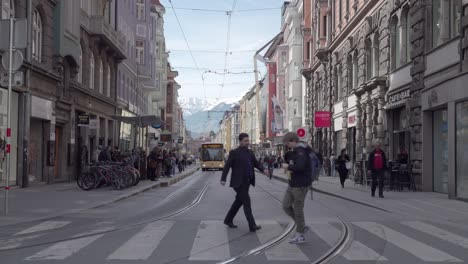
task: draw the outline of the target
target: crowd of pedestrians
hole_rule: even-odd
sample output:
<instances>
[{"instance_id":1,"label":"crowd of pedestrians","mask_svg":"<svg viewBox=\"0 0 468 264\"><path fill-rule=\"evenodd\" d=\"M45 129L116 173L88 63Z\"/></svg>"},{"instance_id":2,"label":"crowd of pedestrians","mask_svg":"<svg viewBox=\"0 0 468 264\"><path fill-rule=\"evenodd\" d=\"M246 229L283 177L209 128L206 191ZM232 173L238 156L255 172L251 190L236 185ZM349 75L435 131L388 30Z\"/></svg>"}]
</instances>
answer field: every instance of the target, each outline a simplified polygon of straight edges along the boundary
<instances>
[{"instance_id":1,"label":"crowd of pedestrians","mask_svg":"<svg viewBox=\"0 0 468 264\"><path fill-rule=\"evenodd\" d=\"M192 162L192 161L188 154L183 154L175 150L169 150L156 147L150 152L147 158L148 160L148 178L152 181L156 181L162 177L167 177L169 178L175 175L177 170L180 173L186 170L187 166L189 166Z\"/></svg>"}]
</instances>

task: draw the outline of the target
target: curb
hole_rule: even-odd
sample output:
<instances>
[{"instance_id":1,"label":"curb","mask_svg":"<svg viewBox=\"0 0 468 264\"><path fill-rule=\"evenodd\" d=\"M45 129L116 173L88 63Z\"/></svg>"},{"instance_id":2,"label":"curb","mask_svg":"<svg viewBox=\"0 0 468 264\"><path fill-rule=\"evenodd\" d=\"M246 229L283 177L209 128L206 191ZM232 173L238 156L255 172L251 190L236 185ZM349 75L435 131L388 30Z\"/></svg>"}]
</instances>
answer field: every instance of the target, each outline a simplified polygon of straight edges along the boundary
<instances>
[{"instance_id":1,"label":"curb","mask_svg":"<svg viewBox=\"0 0 468 264\"><path fill-rule=\"evenodd\" d=\"M71 214L83 212L89 210L95 209L121 201L137 195L148 191L154 189L162 187L168 187L180 181L189 177L201 169L199 167L195 167L180 175L166 182L158 182L127 194L124 194L119 197L105 201L105 202L90 207L78 209L72 209L67 212L59 214L42 217L21 221L17 221L14 223L0 224L0 227L6 227L11 225L22 224L30 222L39 221L50 220L56 218L65 216Z\"/></svg>"}]
</instances>

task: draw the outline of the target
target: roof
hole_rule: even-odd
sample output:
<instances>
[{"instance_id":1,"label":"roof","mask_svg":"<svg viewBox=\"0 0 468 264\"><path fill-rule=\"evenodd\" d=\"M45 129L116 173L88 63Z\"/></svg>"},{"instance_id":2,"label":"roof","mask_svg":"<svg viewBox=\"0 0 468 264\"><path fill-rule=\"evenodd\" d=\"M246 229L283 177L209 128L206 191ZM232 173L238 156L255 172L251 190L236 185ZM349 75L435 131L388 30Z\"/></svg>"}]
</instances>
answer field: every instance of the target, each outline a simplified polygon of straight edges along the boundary
<instances>
[{"instance_id":1,"label":"roof","mask_svg":"<svg viewBox=\"0 0 468 264\"><path fill-rule=\"evenodd\" d=\"M160 2L160 0L151 0L152 4L154 5L158 5L159 6L164 7Z\"/></svg>"}]
</instances>

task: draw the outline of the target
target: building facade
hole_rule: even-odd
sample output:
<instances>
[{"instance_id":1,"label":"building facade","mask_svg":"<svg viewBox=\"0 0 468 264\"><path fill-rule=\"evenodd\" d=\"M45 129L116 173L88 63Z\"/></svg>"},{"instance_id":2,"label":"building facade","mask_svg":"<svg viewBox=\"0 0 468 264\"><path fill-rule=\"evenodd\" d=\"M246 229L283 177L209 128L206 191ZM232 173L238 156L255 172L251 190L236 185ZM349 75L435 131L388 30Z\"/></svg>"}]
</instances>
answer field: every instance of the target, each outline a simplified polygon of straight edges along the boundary
<instances>
[{"instance_id":1,"label":"building facade","mask_svg":"<svg viewBox=\"0 0 468 264\"><path fill-rule=\"evenodd\" d=\"M372 144L378 140L382 142L390 160L395 160L399 152L404 149L409 153L410 170L418 189L446 193L452 198L467 199L466 169L464 165L464 144L458 144L466 139L465 119L466 114L465 103L467 96L462 84L466 75L464 38L466 33L462 20L467 1L440 1L436 0L406 1L312 1L310 8L311 21L304 21L312 33L309 39L304 38L304 42L310 49L304 59L303 75L307 78L307 108L312 129L314 147L327 156L332 152L336 153L345 148L354 162L363 160L372 148ZM320 111L331 112L331 127L316 128L314 124L314 113Z\"/></svg>"},{"instance_id":2,"label":"building facade","mask_svg":"<svg viewBox=\"0 0 468 264\"><path fill-rule=\"evenodd\" d=\"M145 131L117 121L119 116L156 115L161 116L167 104L158 103L155 111L153 102L166 101L160 93L166 90L163 70L159 79L157 64L167 63L164 40L162 20L164 8L157 0L149 1L82 0L78 1L67 0L59 1L33 0L13 1L1 0L2 18L7 18L12 14L17 18L28 18L31 22L28 30L31 42L28 48L23 50L25 61L20 71L23 77L19 76L13 94L12 137L11 183L25 187L31 182L41 182L52 183L72 180L79 173L83 164L97 159L98 146L120 146L123 150L145 145ZM2 116L6 113L6 87L1 86L0 109ZM6 118L1 118L0 138L4 141ZM5 167L4 154L0 154L2 172ZM137 46L139 42L145 42L143 54ZM158 58L156 40L162 42ZM1 173L0 177L3 181L6 173Z\"/></svg>"}]
</instances>

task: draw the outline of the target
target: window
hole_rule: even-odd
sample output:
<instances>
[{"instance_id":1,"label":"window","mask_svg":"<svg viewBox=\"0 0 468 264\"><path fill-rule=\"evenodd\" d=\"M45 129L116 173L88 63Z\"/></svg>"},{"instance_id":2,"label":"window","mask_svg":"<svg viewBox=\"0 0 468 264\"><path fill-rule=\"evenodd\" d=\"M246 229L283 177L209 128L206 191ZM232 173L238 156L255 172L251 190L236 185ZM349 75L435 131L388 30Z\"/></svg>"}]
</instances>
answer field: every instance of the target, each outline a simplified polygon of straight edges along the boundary
<instances>
[{"instance_id":1,"label":"window","mask_svg":"<svg viewBox=\"0 0 468 264\"><path fill-rule=\"evenodd\" d=\"M337 100L341 100L342 96L342 79L341 74L342 68L341 70L341 65L338 65L337 67L335 79L336 79L337 94Z\"/></svg>"},{"instance_id":2,"label":"window","mask_svg":"<svg viewBox=\"0 0 468 264\"><path fill-rule=\"evenodd\" d=\"M353 75L352 73L353 79L353 88L357 88L358 86L358 52L356 51L354 52L353 61Z\"/></svg>"},{"instance_id":3,"label":"window","mask_svg":"<svg viewBox=\"0 0 468 264\"><path fill-rule=\"evenodd\" d=\"M89 66L90 64L89 77L89 87L90 89L94 89L95 75L95 61L93 52L91 50L90 55L90 59Z\"/></svg>"},{"instance_id":4,"label":"window","mask_svg":"<svg viewBox=\"0 0 468 264\"><path fill-rule=\"evenodd\" d=\"M99 88L99 93L103 94L103 76L104 78L103 69L103 65L102 60L101 58L99 65L99 83L98 90Z\"/></svg>"},{"instance_id":5,"label":"window","mask_svg":"<svg viewBox=\"0 0 468 264\"><path fill-rule=\"evenodd\" d=\"M365 47L366 65L366 79L369 80L373 77L374 77L374 62L373 58L372 41L369 39L368 38L365 42Z\"/></svg>"},{"instance_id":6,"label":"window","mask_svg":"<svg viewBox=\"0 0 468 264\"><path fill-rule=\"evenodd\" d=\"M143 21L145 20L145 0L137 0L136 2L136 6L137 18L138 20Z\"/></svg>"},{"instance_id":7,"label":"window","mask_svg":"<svg viewBox=\"0 0 468 264\"><path fill-rule=\"evenodd\" d=\"M144 64L145 60L145 50L144 41L136 41L136 62L139 64Z\"/></svg>"},{"instance_id":8,"label":"window","mask_svg":"<svg viewBox=\"0 0 468 264\"><path fill-rule=\"evenodd\" d=\"M339 14L339 22L341 25L342 17L342 11L343 13L342 6L342 0L338 0L339 4L339 12L338 10Z\"/></svg>"},{"instance_id":9,"label":"window","mask_svg":"<svg viewBox=\"0 0 468 264\"><path fill-rule=\"evenodd\" d=\"M33 33L32 46L32 55L33 59L37 61L41 61L42 59L42 54L43 32L43 28L42 19L40 14L38 10L36 9L33 14L33 30L32 35Z\"/></svg>"},{"instance_id":10,"label":"window","mask_svg":"<svg viewBox=\"0 0 468 264\"><path fill-rule=\"evenodd\" d=\"M399 24L398 18L394 17L392 20L391 25L391 33L392 41L391 39L392 63L391 61L392 66L392 70L394 70L400 67L401 65L401 27Z\"/></svg>"},{"instance_id":11,"label":"window","mask_svg":"<svg viewBox=\"0 0 468 264\"><path fill-rule=\"evenodd\" d=\"M374 37L373 54L373 61L374 65L373 74L374 77L380 75L379 70L380 72L380 43L379 36L377 33Z\"/></svg>"},{"instance_id":12,"label":"window","mask_svg":"<svg viewBox=\"0 0 468 264\"><path fill-rule=\"evenodd\" d=\"M77 77L77 81L80 83L82 83L83 73L82 75L83 67L83 53L82 48L80 45L79 56L79 67Z\"/></svg>"},{"instance_id":13,"label":"window","mask_svg":"<svg viewBox=\"0 0 468 264\"><path fill-rule=\"evenodd\" d=\"M326 15L324 16L323 17L323 24L322 22L323 28L323 36L326 37L327 35L327 15Z\"/></svg>"},{"instance_id":14,"label":"window","mask_svg":"<svg viewBox=\"0 0 468 264\"><path fill-rule=\"evenodd\" d=\"M458 35L460 32L460 27L459 29L461 14L461 0L433 0L433 19L432 23L433 43L433 47L438 46L447 42Z\"/></svg>"},{"instance_id":15,"label":"window","mask_svg":"<svg viewBox=\"0 0 468 264\"><path fill-rule=\"evenodd\" d=\"M14 4L13 0L0 0L2 6L1 9L1 18L4 19L8 19L10 18L10 14L13 14L14 16Z\"/></svg>"},{"instance_id":16,"label":"window","mask_svg":"<svg viewBox=\"0 0 468 264\"><path fill-rule=\"evenodd\" d=\"M111 69L109 64L107 67L106 83L107 85L106 89L107 95L109 98L111 95Z\"/></svg>"},{"instance_id":17,"label":"window","mask_svg":"<svg viewBox=\"0 0 468 264\"><path fill-rule=\"evenodd\" d=\"M310 51L311 46L311 42L309 40L307 43L307 51L306 49L307 59L310 60L311 60L311 49Z\"/></svg>"},{"instance_id":18,"label":"window","mask_svg":"<svg viewBox=\"0 0 468 264\"><path fill-rule=\"evenodd\" d=\"M411 50L411 43L410 39L411 33L411 26L409 18L409 8L410 7L406 6L405 7L402 14L403 30L404 41L405 45L405 62L407 63L411 61L411 54L410 56Z\"/></svg>"},{"instance_id":19,"label":"window","mask_svg":"<svg viewBox=\"0 0 468 264\"><path fill-rule=\"evenodd\" d=\"M347 61L347 74L348 72L347 87L348 85L347 90L350 91L352 89L353 85L353 62L352 57L353 56L349 55Z\"/></svg>"}]
</instances>

